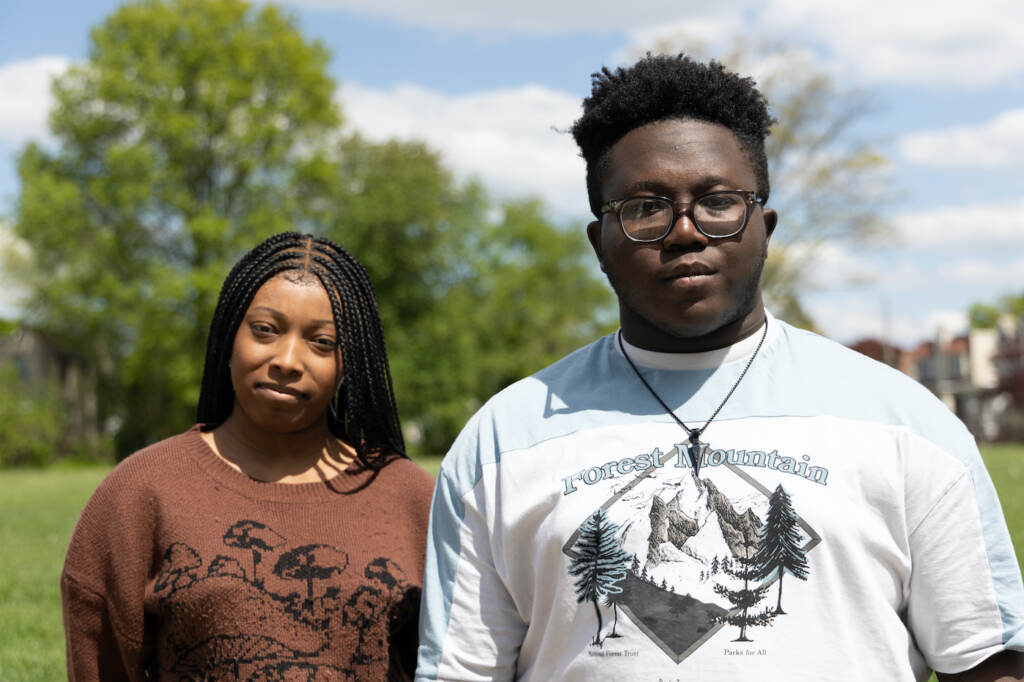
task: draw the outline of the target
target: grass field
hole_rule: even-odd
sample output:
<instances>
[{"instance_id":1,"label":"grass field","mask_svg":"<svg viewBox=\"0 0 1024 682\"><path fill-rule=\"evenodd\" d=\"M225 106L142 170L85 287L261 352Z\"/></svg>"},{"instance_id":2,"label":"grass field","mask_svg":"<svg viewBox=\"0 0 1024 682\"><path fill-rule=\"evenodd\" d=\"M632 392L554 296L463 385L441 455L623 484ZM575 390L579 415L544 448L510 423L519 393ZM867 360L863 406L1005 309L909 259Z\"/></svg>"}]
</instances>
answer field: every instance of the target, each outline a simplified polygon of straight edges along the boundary
<instances>
[{"instance_id":1,"label":"grass field","mask_svg":"<svg viewBox=\"0 0 1024 682\"><path fill-rule=\"evenodd\" d=\"M0 471L0 630L0 682L42 682L64 679L64 650L58 581L65 549L79 512L93 490L109 469L105 466L70 466L39 470ZM1024 454L1024 445L1002 445L983 448L983 455L997 487L1019 560L1024 563ZM436 474L440 458L423 458L418 460L431 474Z\"/></svg>"}]
</instances>

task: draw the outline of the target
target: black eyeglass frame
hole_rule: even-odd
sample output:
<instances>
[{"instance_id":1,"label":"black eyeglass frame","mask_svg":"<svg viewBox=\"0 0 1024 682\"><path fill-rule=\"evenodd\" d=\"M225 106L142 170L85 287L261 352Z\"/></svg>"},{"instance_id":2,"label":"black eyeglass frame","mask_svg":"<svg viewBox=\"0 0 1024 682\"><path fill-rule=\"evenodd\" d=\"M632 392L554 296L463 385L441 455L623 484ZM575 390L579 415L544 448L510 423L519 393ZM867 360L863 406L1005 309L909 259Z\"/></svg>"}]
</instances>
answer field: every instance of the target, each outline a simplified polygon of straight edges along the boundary
<instances>
[{"instance_id":1,"label":"black eyeglass frame","mask_svg":"<svg viewBox=\"0 0 1024 682\"><path fill-rule=\"evenodd\" d=\"M608 201L600 207L600 215L602 220L607 213L614 212L622 233L631 241L638 243L654 243L662 240L669 235L680 217L685 215L689 218L699 232L710 239L723 239L735 236L740 233L746 228L752 213L752 207L756 204L764 207L767 200L756 191L748 190L719 190L704 194L695 198L690 202L675 202L666 197L655 195L639 195ZM670 207L673 213L671 222L667 226L664 233L656 238L650 239L639 239L629 234L622 223L621 216L619 209L625 202L637 199L655 199L663 201ZM724 195L741 196L744 200L744 218L738 229L730 233L722 235L715 235L709 234L700 226L693 213L693 207L703 199L717 195Z\"/></svg>"}]
</instances>

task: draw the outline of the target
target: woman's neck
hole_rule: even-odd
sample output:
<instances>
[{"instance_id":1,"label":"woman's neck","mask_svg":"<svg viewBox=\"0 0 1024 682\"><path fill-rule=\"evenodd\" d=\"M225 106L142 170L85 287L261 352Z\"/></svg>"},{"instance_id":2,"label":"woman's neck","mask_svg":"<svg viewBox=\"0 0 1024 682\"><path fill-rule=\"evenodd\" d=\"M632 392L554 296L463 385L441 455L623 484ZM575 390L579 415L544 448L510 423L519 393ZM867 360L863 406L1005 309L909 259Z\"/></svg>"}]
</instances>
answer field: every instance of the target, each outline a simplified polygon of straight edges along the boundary
<instances>
[{"instance_id":1,"label":"woman's neck","mask_svg":"<svg viewBox=\"0 0 1024 682\"><path fill-rule=\"evenodd\" d=\"M355 457L355 449L329 432L325 420L299 431L283 433L265 431L252 424L237 407L225 422L211 431L200 434L213 451L227 463L255 480L284 483L304 483L322 481L333 477L349 466Z\"/></svg>"}]
</instances>

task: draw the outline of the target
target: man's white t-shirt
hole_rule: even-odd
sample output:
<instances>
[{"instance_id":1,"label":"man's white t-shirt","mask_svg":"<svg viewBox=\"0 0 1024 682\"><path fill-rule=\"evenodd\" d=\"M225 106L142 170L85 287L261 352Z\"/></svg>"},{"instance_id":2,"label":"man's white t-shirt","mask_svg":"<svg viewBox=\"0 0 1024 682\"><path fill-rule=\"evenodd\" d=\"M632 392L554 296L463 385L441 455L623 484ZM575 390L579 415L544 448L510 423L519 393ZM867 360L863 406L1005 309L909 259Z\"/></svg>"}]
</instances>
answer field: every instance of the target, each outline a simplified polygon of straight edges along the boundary
<instances>
[{"instance_id":1,"label":"man's white t-shirt","mask_svg":"<svg viewBox=\"0 0 1024 682\"><path fill-rule=\"evenodd\" d=\"M1019 569L994 490L971 435L940 401L904 375L841 346L768 317L767 336L749 371L703 436L699 472L692 468L686 434L647 391L623 357L613 333L494 396L468 423L442 465L434 495L421 619L418 680L787 680L926 680L930 669L959 673L1005 648L1024 650L1024 596ZM661 354L625 347L652 388L690 428L703 426L736 381L761 337L760 332L727 349L697 354Z\"/></svg>"}]
</instances>

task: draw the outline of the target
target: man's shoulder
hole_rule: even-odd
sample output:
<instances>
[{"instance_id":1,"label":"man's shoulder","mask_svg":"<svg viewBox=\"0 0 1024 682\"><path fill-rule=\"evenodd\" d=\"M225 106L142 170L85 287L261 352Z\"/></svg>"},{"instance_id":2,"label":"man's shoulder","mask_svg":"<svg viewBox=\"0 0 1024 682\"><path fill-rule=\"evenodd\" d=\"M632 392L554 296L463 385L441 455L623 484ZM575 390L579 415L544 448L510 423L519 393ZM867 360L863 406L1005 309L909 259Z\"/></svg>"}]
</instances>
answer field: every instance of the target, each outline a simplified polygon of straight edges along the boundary
<instances>
[{"instance_id":1,"label":"man's shoulder","mask_svg":"<svg viewBox=\"0 0 1024 682\"><path fill-rule=\"evenodd\" d=\"M609 335L598 339L573 351L551 364L526 377L516 381L494 395L487 403L499 407L508 404L518 404L522 399L551 391L565 391L582 385L588 379L600 379L607 376L607 363L610 340L615 337Z\"/></svg>"},{"instance_id":2,"label":"man's shoulder","mask_svg":"<svg viewBox=\"0 0 1024 682\"><path fill-rule=\"evenodd\" d=\"M610 368L613 335L608 335L580 348L533 374L517 381L495 394L476 412L463 429L453 446L452 451L469 451L495 457L502 452L527 449L536 443L583 428L598 418L601 411L607 409L616 392L609 387L617 380Z\"/></svg>"},{"instance_id":3,"label":"man's shoulder","mask_svg":"<svg viewBox=\"0 0 1024 682\"><path fill-rule=\"evenodd\" d=\"M794 395L794 402L804 404L821 414L881 423L908 428L929 440L970 437L965 427L945 404L917 380L901 371L818 334L780 322L784 339L778 350L777 365L781 370L778 377L792 380L781 391Z\"/></svg>"},{"instance_id":4,"label":"man's shoulder","mask_svg":"<svg viewBox=\"0 0 1024 682\"><path fill-rule=\"evenodd\" d=\"M786 351L791 354L790 359L811 373L837 384L836 388L853 389L862 388L870 390L884 387L888 389L913 394L929 404L936 402L934 396L916 380L898 369L878 361L845 345L814 332L792 326L778 321L784 332ZM839 380L855 379L859 379L848 384L838 385Z\"/></svg>"}]
</instances>

